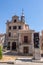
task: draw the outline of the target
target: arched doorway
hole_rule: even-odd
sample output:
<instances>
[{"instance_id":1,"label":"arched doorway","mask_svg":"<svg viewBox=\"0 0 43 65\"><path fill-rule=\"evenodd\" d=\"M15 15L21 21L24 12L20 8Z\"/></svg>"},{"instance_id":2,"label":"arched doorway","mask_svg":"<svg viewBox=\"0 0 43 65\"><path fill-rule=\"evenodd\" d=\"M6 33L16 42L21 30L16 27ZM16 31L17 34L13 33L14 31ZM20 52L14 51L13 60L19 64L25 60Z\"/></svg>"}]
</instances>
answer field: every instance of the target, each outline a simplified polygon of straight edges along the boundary
<instances>
[{"instance_id":1,"label":"arched doorway","mask_svg":"<svg viewBox=\"0 0 43 65\"><path fill-rule=\"evenodd\" d=\"M14 50L15 52L16 48L16 42L12 42L12 50Z\"/></svg>"}]
</instances>

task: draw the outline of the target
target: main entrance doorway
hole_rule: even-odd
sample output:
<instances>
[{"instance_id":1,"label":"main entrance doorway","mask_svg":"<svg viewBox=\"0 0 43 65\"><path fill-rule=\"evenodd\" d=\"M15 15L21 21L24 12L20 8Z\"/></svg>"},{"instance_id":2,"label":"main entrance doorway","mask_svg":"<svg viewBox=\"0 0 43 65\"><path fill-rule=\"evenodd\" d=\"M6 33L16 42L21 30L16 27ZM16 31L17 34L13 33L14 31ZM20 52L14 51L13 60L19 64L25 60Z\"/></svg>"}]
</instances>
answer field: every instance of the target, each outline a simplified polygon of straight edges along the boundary
<instances>
[{"instance_id":1,"label":"main entrance doorway","mask_svg":"<svg viewBox=\"0 0 43 65\"><path fill-rule=\"evenodd\" d=\"M12 42L12 50L16 50L16 42Z\"/></svg>"},{"instance_id":2,"label":"main entrance doorway","mask_svg":"<svg viewBox=\"0 0 43 65\"><path fill-rule=\"evenodd\" d=\"M23 50L25 55L26 54L28 53L28 47L24 47Z\"/></svg>"}]
</instances>

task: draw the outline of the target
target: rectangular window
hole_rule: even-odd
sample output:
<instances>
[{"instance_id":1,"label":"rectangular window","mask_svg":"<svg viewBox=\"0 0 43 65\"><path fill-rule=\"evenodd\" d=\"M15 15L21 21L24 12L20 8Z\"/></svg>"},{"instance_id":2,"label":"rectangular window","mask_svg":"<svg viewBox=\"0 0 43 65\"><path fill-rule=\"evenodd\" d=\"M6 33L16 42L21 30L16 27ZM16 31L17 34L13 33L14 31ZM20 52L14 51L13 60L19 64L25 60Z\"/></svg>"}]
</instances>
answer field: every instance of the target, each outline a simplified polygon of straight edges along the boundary
<instances>
[{"instance_id":1,"label":"rectangular window","mask_svg":"<svg viewBox=\"0 0 43 65\"><path fill-rule=\"evenodd\" d=\"M11 30L11 26L9 26L9 30Z\"/></svg>"},{"instance_id":2,"label":"rectangular window","mask_svg":"<svg viewBox=\"0 0 43 65\"><path fill-rule=\"evenodd\" d=\"M24 36L24 43L28 43L28 36Z\"/></svg>"},{"instance_id":3,"label":"rectangular window","mask_svg":"<svg viewBox=\"0 0 43 65\"><path fill-rule=\"evenodd\" d=\"M13 29L17 29L17 26L13 26Z\"/></svg>"},{"instance_id":4,"label":"rectangular window","mask_svg":"<svg viewBox=\"0 0 43 65\"><path fill-rule=\"evenodd\" d=\"M11 33L9 31L9 37L11 37Z\"/></svg>"},{"instance_id":5,"label":"rectangular window","mask_svg":"<svg viewBox=\"0 0 43 65\"><path fill-rule=\"evenodd\" d=\"M20 29L21 29L21 26L17 27Z\"/></svg>"}]
</instances>

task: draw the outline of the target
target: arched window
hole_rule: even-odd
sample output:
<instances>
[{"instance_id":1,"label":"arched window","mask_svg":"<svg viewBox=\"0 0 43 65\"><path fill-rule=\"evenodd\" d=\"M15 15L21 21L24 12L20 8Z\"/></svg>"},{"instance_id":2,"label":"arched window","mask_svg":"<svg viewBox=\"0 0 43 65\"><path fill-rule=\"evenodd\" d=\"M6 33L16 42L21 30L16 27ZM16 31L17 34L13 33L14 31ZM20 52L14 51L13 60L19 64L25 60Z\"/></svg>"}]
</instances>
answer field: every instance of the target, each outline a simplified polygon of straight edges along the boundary
<instances>
[{"instance_id":1,"label":"arched window","mask_svg":"<svg viewBox=\"0 0 43 65\"><path fill-rule=\"evenodd\" d=\"M15 24L16 20L16 18L14 21Z\"/></svg>"}]
</instances>

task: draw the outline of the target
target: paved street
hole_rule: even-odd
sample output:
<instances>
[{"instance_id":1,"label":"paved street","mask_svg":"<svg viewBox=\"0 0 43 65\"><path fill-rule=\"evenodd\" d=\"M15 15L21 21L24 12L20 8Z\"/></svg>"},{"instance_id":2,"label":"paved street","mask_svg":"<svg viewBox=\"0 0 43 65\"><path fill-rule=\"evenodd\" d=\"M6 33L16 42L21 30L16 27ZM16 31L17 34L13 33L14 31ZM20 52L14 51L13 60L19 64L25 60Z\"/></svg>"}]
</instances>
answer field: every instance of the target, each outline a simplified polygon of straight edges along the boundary
<instances>
[{"instance_id":1,"label":"paved street","mask_svg":"<svg viewBox=\"0 0 43 65\"><path fill-rule=\"evenodd\" d=\"M17 58L15 62L14 60L14 65L43 65L43 63L40 63L32 62L31 57L30 59L26 58L18 58L18 60Z\"/></svg>"},{"instance_id":2,"label":"paved street","mask_svg":"<svg viewBox=\"0 0 43 65\"><path fill-rule=\"evenodd\" d=\"M26 63L17 63L13 65L43 65L43 63L35 63L31 62L33 63L30 62Z\"/></svg>"},{"instance_id":3,"label":"paved street","mask_svg":"<svg viewBox=\"0 0 43 65\"><path fill-rule=\"evenodd\" d=\"M18 63L10 64L4 63L0 63L0 65L25 65L23 64L28 65L43 65L43 63L39 63L27 62L16 62Z\"/></svg>"},{"instance_id":4,"label":"paved street","mask_svg":"<svg viewBox=\"0 0 43 65\"><path fill-rule=\"evenodd\" d=\"M43 63L38 63L32 62L28 61L30 62L26 61L24 61L16 60L14 64L15 65L43 65Z\"/></svg>"},{"instance_id":5,"label":"paved street","mask_svg":"<svg viewBox=\"0 0 43 65\"><path fill-rule=\"evenodd\" d=\"M34 62L33 63L31 58L30 58L19 58L14 61L14 65L43 65L43 63Z\"/></svg>"},{"instance_id":6,"label":"paved street","mask_svg":"<svg viewBox=\"0 0 43 65\"><path fill-rule=\"evenodd\" d=\"M0 65L13 65L15 64L10 64L4 63L0 63Z\"/></svg>"},{"instance_id":7,"label":"paved street","mask_svg":"<svg viewBox=\"0 0 43 65\"><path fill-rule=\"evenodd\" d=\"M33 62L26 60L28 61L24 60L20 60L16 59L18 60L14 61L14 64L4 63L0 63L0 65L43 65L43 63L37 63Z\"/></svg>"}]
</instances>

